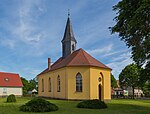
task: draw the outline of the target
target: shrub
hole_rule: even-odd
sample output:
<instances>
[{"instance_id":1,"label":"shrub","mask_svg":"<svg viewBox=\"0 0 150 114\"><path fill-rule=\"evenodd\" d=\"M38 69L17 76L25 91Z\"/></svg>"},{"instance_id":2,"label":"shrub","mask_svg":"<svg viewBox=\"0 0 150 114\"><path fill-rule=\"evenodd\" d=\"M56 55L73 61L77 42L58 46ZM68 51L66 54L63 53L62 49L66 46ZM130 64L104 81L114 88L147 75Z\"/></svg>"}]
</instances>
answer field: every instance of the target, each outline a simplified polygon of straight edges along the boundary
<instances>
[{"instance_id":1,"label":"shrub","mask_svg":"<svg viewBox=\"0 0 150 114\"><path fill-rule=\"evenodd\" d=\"M97 100L85 100L87 101L83 101L79 103L78 103L77 107L79 108L83 108L96 109L100 109L107 108L107 106L103 101Z\"/></svg>"},{"instance_id":2,"label":"shrub","mask_svg":"<svg viewBox=\"0 0 150 114\"><path fill-rule=\"evenodd\" d=\"M20 108L21 111L28 112L44 112L57 111L58 109L58 107L56 105L49 102L41 98L35 98L31 100L24 105L23 104Z\"/></svg>"},{"instance_id":3,"label":"shrub","mask_svg":"<svg viewBox=\"0 0 150 114\"><path fill-rule=\"evenodd\" d=\"M16 98L14 94L12 94L7 97L7 102L16 102Z\"/></svg>"}]
</instances>

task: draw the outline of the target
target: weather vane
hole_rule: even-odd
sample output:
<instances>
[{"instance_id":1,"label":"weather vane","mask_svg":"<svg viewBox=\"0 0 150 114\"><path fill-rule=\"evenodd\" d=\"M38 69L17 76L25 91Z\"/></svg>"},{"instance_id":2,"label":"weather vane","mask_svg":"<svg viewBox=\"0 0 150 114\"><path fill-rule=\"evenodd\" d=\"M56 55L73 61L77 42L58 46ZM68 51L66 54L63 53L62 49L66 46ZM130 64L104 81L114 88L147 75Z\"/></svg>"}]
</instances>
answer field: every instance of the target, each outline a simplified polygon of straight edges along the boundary
<instances>
[{"instance_id":1,"label":"weather vane","mask_svg":"<svg viewBox=\"0 0 150 114\"><path fill-rule=\"evenodd\" d=\"M70 17L70 9L68 9L68 17Z\"/></svg>"}]
</instances>

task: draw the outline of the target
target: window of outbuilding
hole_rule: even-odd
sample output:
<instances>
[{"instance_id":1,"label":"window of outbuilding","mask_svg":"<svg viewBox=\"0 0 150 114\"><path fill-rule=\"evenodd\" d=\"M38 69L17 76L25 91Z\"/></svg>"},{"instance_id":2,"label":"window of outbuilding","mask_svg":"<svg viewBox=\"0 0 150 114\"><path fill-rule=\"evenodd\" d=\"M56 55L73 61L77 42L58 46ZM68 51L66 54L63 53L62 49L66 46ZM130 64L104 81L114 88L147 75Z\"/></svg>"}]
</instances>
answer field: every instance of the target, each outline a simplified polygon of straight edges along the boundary
<instances>
[{"instance_id":1,"label":"window of outbuilding","mask_svg":"<svg viewBox=\"0 0 150 114\"><path fill-rule=\"evenodd\" d=\"M3 94L7 94L7 88L3 88Z\"/></svg>"}]
</instances>

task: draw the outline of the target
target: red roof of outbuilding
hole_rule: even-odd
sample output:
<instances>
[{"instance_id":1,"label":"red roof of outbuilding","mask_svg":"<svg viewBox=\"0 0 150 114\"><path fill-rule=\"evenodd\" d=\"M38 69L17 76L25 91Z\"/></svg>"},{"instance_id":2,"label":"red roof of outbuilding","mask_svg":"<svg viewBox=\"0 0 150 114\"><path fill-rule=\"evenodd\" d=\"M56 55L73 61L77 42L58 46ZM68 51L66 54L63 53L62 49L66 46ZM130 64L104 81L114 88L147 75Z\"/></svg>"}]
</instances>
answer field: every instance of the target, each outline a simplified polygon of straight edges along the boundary
<instances>
[{"instance_id":1,"label":"red roof of outbuilding","mask_svg":"<svg viewBox=\"0 0 150 114\"><path fill-rule=\"evenodd\" d=\"M0 86L5 87L23 87L23 85L21 80L19 74L9 73L4 72L0 72Z\"/></svg>"},{"instance_id":2,"label":"red roof of outbuilding","mask_svg":"<svg viewBox=\"0 0 150 114\"><path fill-rule=\"evenodd\" d=\"M81 48L75 51L71 54L67 56L67 57L63 59L62 57L57 60L51 67L51 69L48 69L48 68L44 70L44 71L39 74L39 75L50 71L58 69L63 67L70 66L91 66L103 68L112 70L111 69L111 68L108 67L94 58L82 49Z\"/></svg>"}]
</instances>

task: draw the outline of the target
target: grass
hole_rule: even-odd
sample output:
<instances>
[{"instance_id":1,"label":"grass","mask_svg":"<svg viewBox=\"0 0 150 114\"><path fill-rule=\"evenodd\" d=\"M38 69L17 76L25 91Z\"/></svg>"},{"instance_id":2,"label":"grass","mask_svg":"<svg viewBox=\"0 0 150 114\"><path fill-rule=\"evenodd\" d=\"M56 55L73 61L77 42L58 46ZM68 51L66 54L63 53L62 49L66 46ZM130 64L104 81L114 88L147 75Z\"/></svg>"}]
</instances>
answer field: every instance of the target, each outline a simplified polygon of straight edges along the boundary
<instances>
[{"instance_id":1,"label":"grass","mask_svg":"<svg viewBox=\"0 0 150 114\"><path fill-rule=\"evenodd\" d=\"M76 108L76 106L79 102L80 101L75 101L57 100L48 100L52 103L56 104L59 108L59 110L55 112L43 113L31 113L23 112L19 111L19 107L27 102L33 98L28 98L24 97L22 98L17 98L17 102L15 103L6 103L6 98L0 98L0 114L78 114L76 113L81 114L150 114L150 100L123 100L125 99L117 100L111 100L111 102L106 104L108 105L108 108L106 109L82 109Z\"/></svg>"}]
</instances>

